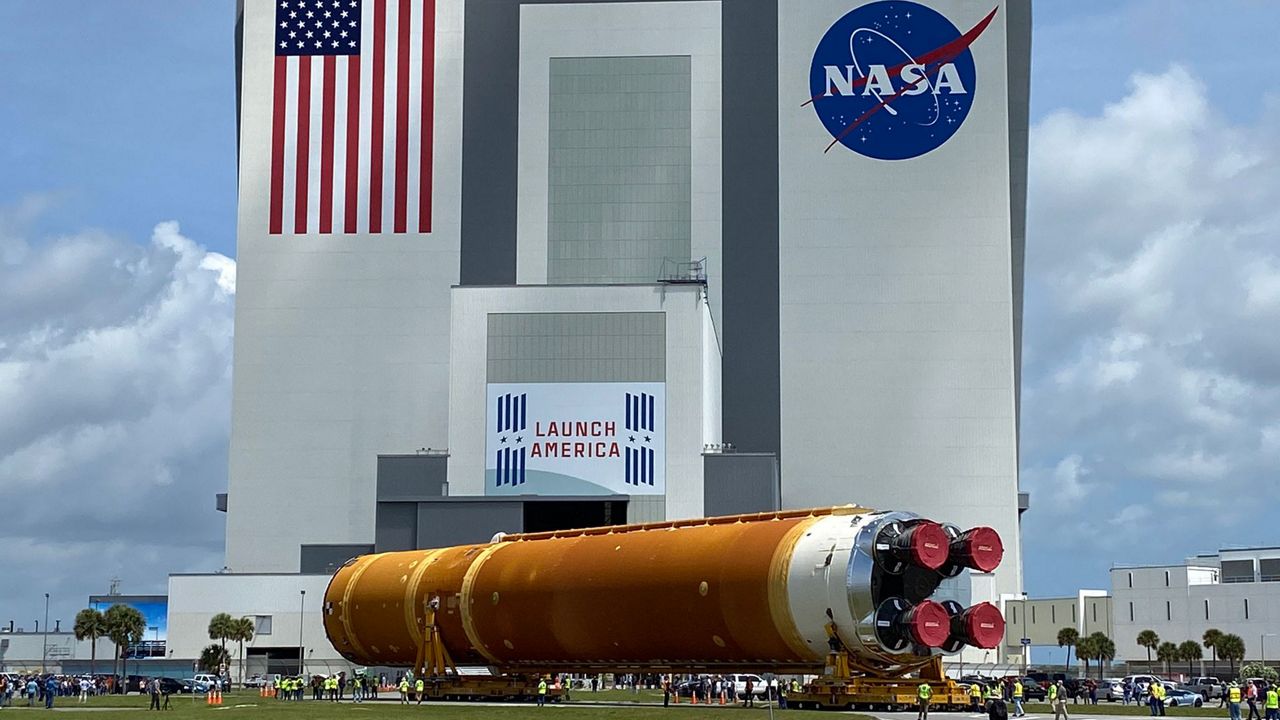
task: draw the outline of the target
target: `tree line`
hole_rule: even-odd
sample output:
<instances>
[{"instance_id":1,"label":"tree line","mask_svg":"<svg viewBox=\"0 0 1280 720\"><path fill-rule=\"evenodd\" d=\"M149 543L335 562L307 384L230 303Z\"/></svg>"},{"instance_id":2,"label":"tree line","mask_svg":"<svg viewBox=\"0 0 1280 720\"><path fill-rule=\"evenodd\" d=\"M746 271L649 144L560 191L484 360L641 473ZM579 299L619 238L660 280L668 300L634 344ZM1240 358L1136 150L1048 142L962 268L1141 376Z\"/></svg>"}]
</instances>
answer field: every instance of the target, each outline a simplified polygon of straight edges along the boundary
<instances>
[{"instance_id":1,"label":"tree line","mask_svg":"<svg viewBox=\"0 0 1280 720\"><path fill-rule=\"evenodd\" d=\"M1148 629L1141 631L1136 638L1137 644L1147 650L1147 665L1153 665L1152 653L1155 652L1155 660L1163 663L1166 674L1170 672L1171 663L1184 661L1188 663L1188 675L1194 675L1193 663L1203 658L1203 649L1209 649L1212 653L1212 659L1216 663L1219 657L1230 661L1232 677L1235 675L1236 662L1243 661L1246 648L1241 636L1233 634L1226 634L1215 628L1205 631L1200 643L1189 639L1178 644L1162 640L1155 631ZM1066 627L1059 630L1057 637L1058 646L1067 648L1067 665L1074 648L1077 658L1085 661L1085 677L1089 675L1089 661L1098 660L1099 680L1105 662L1114 659L1116 652L1115 643L1101 631L1082 638L1074 628Z\"/></svg>"}]
</instances>

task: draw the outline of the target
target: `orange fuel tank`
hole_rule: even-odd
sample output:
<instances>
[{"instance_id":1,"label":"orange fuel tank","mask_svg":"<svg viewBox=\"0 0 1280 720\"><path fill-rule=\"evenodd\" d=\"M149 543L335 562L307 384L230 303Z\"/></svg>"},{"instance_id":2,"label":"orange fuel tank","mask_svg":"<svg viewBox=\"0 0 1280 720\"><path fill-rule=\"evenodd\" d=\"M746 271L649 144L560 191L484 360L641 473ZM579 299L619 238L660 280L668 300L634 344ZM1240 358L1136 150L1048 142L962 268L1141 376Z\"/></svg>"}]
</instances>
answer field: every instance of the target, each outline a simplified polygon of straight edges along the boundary
<instances>
[{"instance_id":1,"label":"orange fuel tank","mask_svg":"<svg viewBox=\"0 0 1280 720\"><path fill-rule=\"evenodd\" d=\"M993 648L1003 636L1003 620L996 608L984 603L970 608L928 600L942 578L970 567L990 571L1003 555L999 537L986 527L964 532L909 514L842 507L497 537L489 544L366 555L350 561L334 575L325 595L324 624L331 643L350 661L370 665L413 665L428 637L427 618L433 614L441 643L457 665L491 666L507 671L754 668L788 671L820 671L833 642L841 643L868 664L888 666L969 644Z\"/></svg>"}]
</instances>

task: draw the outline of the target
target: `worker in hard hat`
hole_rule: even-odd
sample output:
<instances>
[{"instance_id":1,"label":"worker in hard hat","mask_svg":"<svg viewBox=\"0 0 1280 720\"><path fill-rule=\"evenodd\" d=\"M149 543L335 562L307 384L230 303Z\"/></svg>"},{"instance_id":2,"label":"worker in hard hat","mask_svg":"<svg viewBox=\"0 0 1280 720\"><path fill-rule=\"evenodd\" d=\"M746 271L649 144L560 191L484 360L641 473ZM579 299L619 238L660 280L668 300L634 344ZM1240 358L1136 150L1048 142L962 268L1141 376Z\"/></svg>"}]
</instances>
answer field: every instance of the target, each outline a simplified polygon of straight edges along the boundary
<instances>
[{"instance_id":1,"label":"worker in hard hat","mask_svg":"<svg viewBox=\"0 0 1280 720\"><path fill-rule=\"evenodd\" d=\"M1226 695L1228 703L1229 715L1232 720L1241 720L1241 710L1242 692L1238 683L1234 680L1229 684Z\"/></svg>"},{"instance_id":2,"label":"worker in hard hat","mask_svg":"<svg viewBox=\"0 0 1280 720\"><path fill-rule=\"evenodd\" d=\"M537 691L537 707L543 707L545 703L548 686L545 678L540 676Z\"/></svg>"},{"instance_id":3,"label":"worker in hard hat","mask_svg":"<svg viewBox=\"0 0 1280 720\"><path fill-rule=\"evenodd\" d=\"M1021 717L1025 716L1025 712L1022 703L1024 696L1024 687L1020 679L1015 679L1013 685L1012 698L1014 706L1014 717Z\"/></svg>"},{"instance_id":4,"label":"worker in hard hat","mask_svg":"<svg viewBox=\"0 0 1280 720\"><path fill-rule=\"evenodd\" d=\"M930 700L932 696L932 688L930 684L926 682L921 682L917 688L918 708L917 720L927 720Z\"/></svg>"},{"instance_id":5,"label":"worker in hard hat","mask_svg":"<svg viewBox=\"0 0 1280 720\"><path fill-rule=\"evenodd\" d=\"M982 696L982 688L980 684L976 682L970 684L968 691L970 702L970 710L975 713L980 711Z\"/></svg>"},{"instance_id":6,"label":"worker in hard hat","mask_svg":"<svg viewBox=\"0 0 1280 720\"><path fill-rule=\"evenodd\" d=\"M1062 680L1059 680L1055 683L1050 685L1050 694L1049 694L1054 711L1054 720L1068 720L1069 717L1066 706L1066 700L1067 692Z\"/></svg>"}]
</instances>

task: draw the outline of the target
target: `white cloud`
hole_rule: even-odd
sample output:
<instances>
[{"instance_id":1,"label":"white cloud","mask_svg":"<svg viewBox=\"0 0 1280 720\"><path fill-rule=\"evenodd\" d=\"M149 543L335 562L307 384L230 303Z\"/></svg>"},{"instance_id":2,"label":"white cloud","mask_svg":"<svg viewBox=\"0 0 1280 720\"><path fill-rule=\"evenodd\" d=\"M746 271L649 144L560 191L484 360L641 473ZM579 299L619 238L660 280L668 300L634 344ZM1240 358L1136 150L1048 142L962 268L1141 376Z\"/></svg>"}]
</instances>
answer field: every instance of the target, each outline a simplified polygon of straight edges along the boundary
<instances>
[{"instance_id":1,"label":"white cloud","mask_svg":"<svg viewBox=\"0 0 1280 720\"><path fill-rule=\"evenodd\" d=\"M221 566L223 520L213 507L213 493L225 487L235 261L208 251L182 235L176 222L159 223L145 245L93 231L35 241L23 237L24 227L49 205L32 199L0 214L0 306L7 310L0 318L0 494L7 506L0 528L0 607L28 605L37 588L55 595L55 608L71 614L94 592L104 592L112 575L120 575L127 591L162 591L166 573L180 569L215 569Z\"/></svg>"},{"instance_id":2,"label":"white cloud","mask_svg":"<svg viewBox=\"0 0 1280 720\"><path fill-rule=\"evenodd\" d=\"M1023 478L1033 490L1032 511L1025 517L1029 588L1088 572L1098 577L1109 562L1172 561L1210 545L1264 541L1257 524L1232 522L1236 498L1247 489L1253 503L1280 505L1280 484L1274 479L1280 439L1280 291L1280 141L1271 129L1280 117L1280 105L1258 98L1268 111L1255 127L1234 123L1210 105L1205 87L1191 70L1176 65L1161 74L1134 74L1127 93L1094 115L1055 111L1031 129L1022 416ZM1173 531L1175 514L1194 510L1224 519L1215 537ZM1078 565L1076 571L1037 577L1038 556ZM1083 539L1096 548L1087 558L1071 551ZM1036 494L1050 498L1052 509L1042 516Z\"/></svg>"}]
</instances>

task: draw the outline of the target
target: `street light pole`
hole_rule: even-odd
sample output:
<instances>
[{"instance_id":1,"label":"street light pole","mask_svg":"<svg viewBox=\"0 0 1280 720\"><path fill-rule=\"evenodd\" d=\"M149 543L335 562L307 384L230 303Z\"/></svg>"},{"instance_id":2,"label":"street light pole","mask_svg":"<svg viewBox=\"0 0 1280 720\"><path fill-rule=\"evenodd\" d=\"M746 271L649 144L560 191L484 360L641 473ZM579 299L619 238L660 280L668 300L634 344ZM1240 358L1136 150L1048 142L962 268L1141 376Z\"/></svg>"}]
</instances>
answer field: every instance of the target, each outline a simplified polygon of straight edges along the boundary
<instances>
[{"instance_id":1,"label":"street light pole","mask_svg":"<svg viewBox=\"0 0 1280 720\"><path fill-rule=\"evenodd\" d=\"M305 607L305 588L300 591L300 605L299 628L299 668L298 672L300 676L303 675L303 626Z\"/></svg>"},{"instance_id":2,"label":"street light pole","mask_svg":"<svg viewBox=\"0 0 1280 720\"><path fill-rule=\"evenodd\" d=\"M48 619L50 595L47 591L44 595L45 600L44 627L43 641L42 664L42 675L46 674L47 650L48 646L47 642L48 638Z\"/></svg>"}]
</instances>

